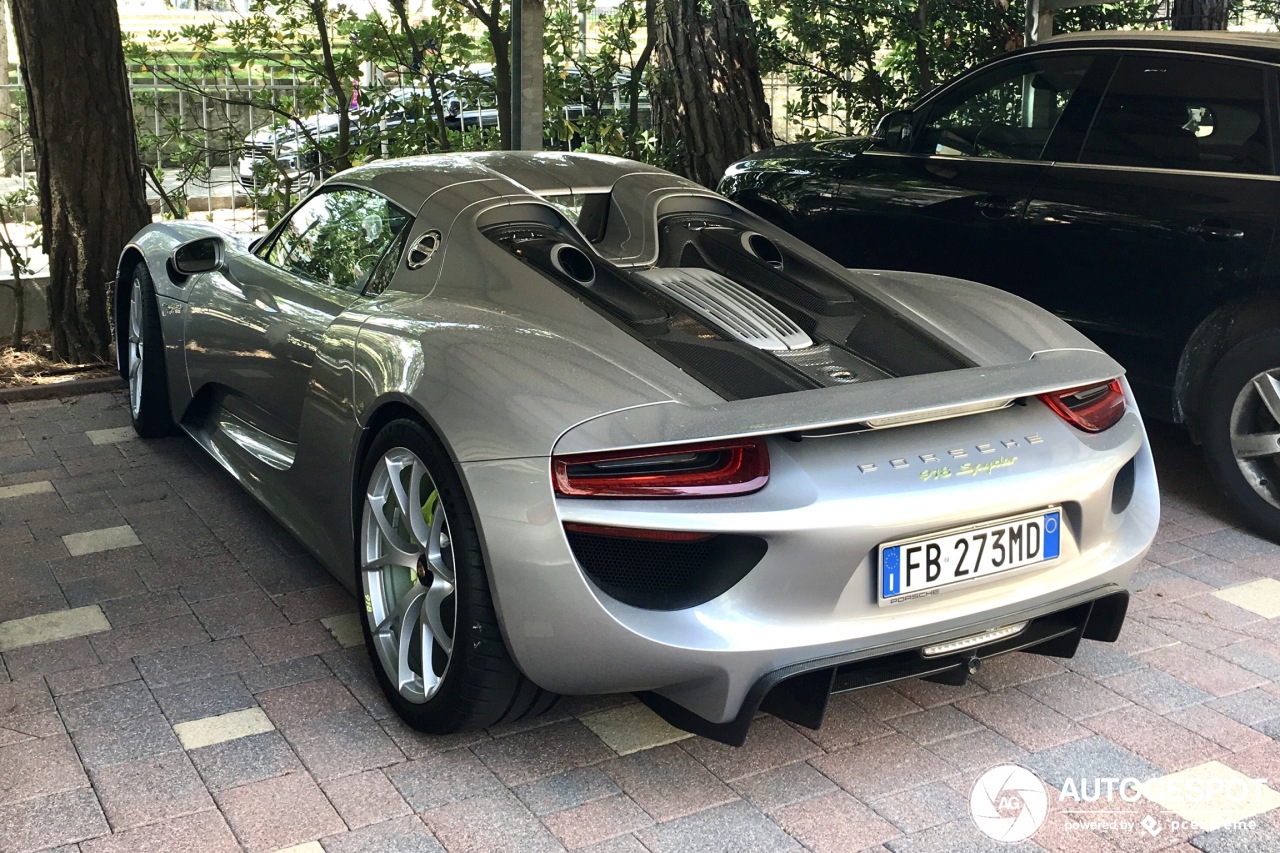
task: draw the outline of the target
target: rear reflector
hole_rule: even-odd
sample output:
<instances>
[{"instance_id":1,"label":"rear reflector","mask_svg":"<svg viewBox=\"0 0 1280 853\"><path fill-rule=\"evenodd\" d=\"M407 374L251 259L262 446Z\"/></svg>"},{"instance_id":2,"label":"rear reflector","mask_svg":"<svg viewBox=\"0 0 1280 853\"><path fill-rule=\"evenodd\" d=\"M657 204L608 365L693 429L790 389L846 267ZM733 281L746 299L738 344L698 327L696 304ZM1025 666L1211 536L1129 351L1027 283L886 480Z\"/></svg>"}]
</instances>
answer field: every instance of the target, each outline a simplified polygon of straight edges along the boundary
<instances>
[{"instance_id":1,"label":"rear reflector","mask_svg":"<svg viewBox=\"0 0 1280 853\"><path fill-rule=\"evenodd\" d=\"M636 528L627 528L570 522L565 522L564 527L566 532L633 540L675 542L697 542L709 539L712 534L696 532L676 531Z\"/></svg>"},{"instance_id":2,"label":"rear reflector","mask_svg":"<svg viewBox=\"0 0 1280 853\"><path fill-rule=\"evenodd\" d=\"M1066 421L1079 429L1093 433L1104 431L1117 423L1124 414L1126 402L1120 380L1116 379L1109 382L1039 395L1039 399Z\"/></svg>"},{"instance_id":3,"label":"rear reflector","mask_svg":"<svg viewBox=\"0 0 1280 853\"><path fill-rule=\"evenodd\" d=\"M768 452L763 438L751 438L727 441L599 453L556 456L552 458L552 476L556 494L569 497L630 498L659 497L701 497L739 495L758 491L767 483L769 474Z\"/></svg>"}]
</instances>

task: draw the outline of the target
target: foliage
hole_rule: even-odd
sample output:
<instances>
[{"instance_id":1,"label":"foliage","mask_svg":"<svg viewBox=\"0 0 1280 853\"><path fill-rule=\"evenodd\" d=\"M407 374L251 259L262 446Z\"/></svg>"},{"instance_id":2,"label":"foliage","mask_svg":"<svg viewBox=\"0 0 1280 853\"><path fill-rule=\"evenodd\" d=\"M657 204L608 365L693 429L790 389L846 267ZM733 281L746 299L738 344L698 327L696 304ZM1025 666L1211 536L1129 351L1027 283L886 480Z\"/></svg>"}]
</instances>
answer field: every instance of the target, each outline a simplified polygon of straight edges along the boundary
<instances>
[{"instance_id":1,"label":"foliage","mask_svg":"<svg viewBox=\"0 0 1280 853\"><path fill-rule=\"evenodd\" d=\"M814 129L820 121L832 129L824 135L844 135L868 131L882 113L907 105L942 82L981 61L1023 45L1025 7L1021 0L917 0L913 3L883 0L852 4L835 0L753 0L763 70L786 75L799 93L787 106L787 119L800 128L800 138L825 134ZM1158 5L1154 0L1130 0L1116 4L1059 10L1055 15L1056 32L1138 25L1152 20Z\"/></svg>"}]
</instances>

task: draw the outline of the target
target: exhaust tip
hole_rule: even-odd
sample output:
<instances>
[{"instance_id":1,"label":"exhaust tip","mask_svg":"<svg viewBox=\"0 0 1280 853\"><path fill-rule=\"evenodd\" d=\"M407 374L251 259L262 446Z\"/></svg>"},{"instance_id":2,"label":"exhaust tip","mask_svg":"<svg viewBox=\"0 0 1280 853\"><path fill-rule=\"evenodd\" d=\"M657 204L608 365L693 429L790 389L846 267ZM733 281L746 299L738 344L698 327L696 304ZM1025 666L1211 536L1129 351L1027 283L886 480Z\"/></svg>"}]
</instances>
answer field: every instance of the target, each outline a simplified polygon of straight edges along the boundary
<instances>
[{"instance_id":1,"label":"exhaust tip","mask_svg":"<svg viewBox=\"0 0 1280 853\"><path fill-rule=\"evenodd\" d=\"M550 254L551 263L557 271L583 286L589 286L593 284L596 277L595 266L585 252L573 245L566 243L560 243L553 247Z\"/></svg>"}]
</instances>

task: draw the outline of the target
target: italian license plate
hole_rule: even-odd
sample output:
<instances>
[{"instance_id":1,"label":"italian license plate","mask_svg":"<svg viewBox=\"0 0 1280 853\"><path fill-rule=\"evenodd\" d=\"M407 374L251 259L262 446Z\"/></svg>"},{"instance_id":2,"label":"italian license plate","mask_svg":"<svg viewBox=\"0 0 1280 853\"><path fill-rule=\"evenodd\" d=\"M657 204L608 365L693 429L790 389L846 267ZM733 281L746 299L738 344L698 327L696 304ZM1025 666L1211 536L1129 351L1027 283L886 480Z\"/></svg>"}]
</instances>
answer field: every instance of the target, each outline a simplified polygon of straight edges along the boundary
<instances>
[{"instance_id":1,"label":"italian license plate","mask_svg":"<svg viewBox=\"0 0 1280 853\"><path fill-rule=\"evenodd\" d=\"M889 604L913 598L918 594L947 585L1048 561L1058 557L1060 551L1061 509L1055 508L959 529L882 545L879 550L880 576L880 603Z\"/></svg>"}]
</instances>

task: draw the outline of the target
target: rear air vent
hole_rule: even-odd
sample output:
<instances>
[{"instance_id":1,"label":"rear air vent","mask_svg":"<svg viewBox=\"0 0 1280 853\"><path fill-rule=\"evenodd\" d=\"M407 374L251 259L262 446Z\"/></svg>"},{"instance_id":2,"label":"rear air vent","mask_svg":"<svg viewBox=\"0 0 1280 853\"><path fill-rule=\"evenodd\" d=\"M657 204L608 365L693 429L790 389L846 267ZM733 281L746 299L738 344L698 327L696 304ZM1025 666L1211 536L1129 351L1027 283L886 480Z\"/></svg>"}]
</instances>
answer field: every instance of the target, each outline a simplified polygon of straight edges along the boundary
<instances>
[{"instance_id":1,"label":"rear air vent","mask_svg":"<svg viewBox=\"0 0 1280 853\"><path fill-rule=\"evenodd\" d=\"M723 275L710 270L695 268L639 270L633 274L635 278L688 309L701 319L733 338L761 350L782 351L808 348L814 343L807 333L786 315L762 298Z\"/></svg>"}]
</instances>

